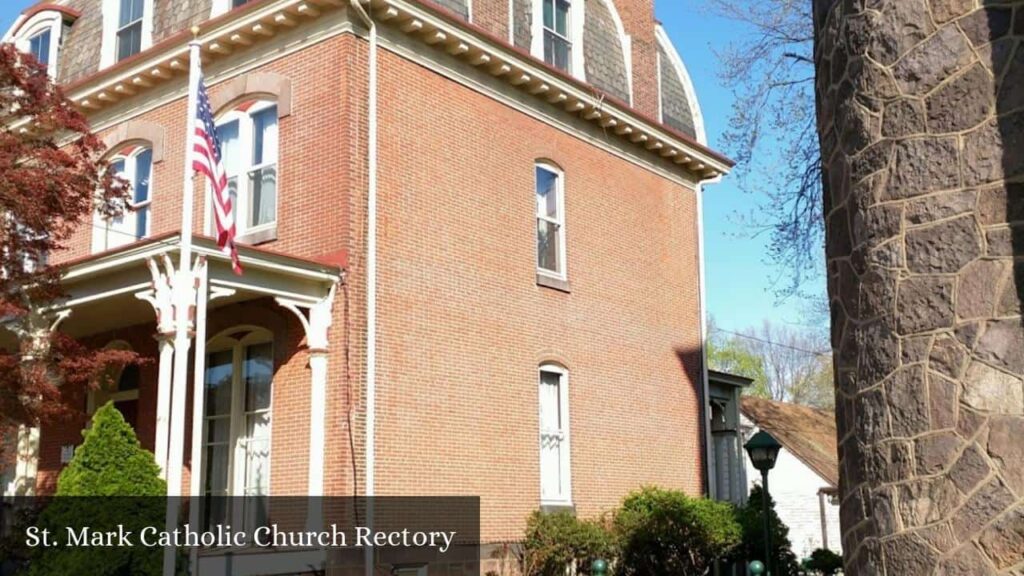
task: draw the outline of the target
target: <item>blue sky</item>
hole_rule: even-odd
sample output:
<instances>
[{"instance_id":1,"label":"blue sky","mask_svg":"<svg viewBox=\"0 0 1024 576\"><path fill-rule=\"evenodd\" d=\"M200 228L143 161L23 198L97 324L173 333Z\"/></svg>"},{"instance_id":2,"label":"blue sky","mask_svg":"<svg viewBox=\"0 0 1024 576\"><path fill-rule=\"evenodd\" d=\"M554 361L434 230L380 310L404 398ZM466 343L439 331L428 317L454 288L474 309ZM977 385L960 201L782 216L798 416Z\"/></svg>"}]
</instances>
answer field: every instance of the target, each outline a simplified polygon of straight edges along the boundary
<instances>
[{"instance_id":1,"label":"blue sky","mask_svg":"<svg viewBox=\"0 0 1024 576\"><path fill-rule=\"evenodd\" d=\"M790 301L777 305L775 296L771 291L771 282L780 272L765 262L766 249L765 238L749 238L734 220L733 215L737 210L747 213L756 207L761 198L742 192L728 176L722 183L707 188L705 196L705 236L708 309L719 327L730 331L760 325L764 319L786 323L797 323L803 320L801 301ZM706 0L656 0L656 12L686 63L700 101L711 146L717 149L731 111L733 99L731 93L723 87L717 76L718 63L712 48L723 46L727 40L747 31L734 22L710 16L705 10ZM4 0L0 5L0 29L6 31L21 11L35 2L31 0ZM824 280L818 283L823 292Z\"/></svg>"}]
</instances>

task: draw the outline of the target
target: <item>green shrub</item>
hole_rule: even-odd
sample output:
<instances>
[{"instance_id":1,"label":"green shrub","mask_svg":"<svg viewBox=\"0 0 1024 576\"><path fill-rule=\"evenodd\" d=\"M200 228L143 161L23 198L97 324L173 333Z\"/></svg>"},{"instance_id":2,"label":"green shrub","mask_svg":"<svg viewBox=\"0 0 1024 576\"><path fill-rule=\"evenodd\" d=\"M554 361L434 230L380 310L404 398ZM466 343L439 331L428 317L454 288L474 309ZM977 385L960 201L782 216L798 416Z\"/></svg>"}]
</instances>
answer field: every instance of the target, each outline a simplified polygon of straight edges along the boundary
<instances>
[{"instance_id":1,"label":"green shrub","mask_svg":"<svg viewBox=\"0 0 1024 576\"><path fill-rule=\"evenodd\" d=\"M750 494L746 505L737 509L736 517L742 528L742 545L737 549L734 557L737 561L746 562L756 559L764 562L764 528L762 511L764 492L760 485L755 485ZM797 576L800 571L796 556L791 549L791 544L788 538L788 527L781 521L776 512L774 500L769 496L769 522L771 531L772 557L771 572L773 576Z\"/></svg>"},{"instance_id":2,"label":"green shrub","mask_svg":"<svg viewBox=\"0 0 1024 576\"><path fill-rule=\"evenodd\" d=\"M812 552L809 559L804 562L804 569L816 572L824 576L833 576L839 572L843 567L843 563L842 556L835 553L828 549L820 548Z\"/></svg>"},{"instance_id":3,"label":"green shrub","mask_svg":"<svg viewBox=\"0 0 1024 576\"><path fill-rule=\"evenodd\" d=\"M59 476L56 497L48 504L39 517L39 526L50 531L59 546L39 549L29 560L29 576L44 576L70 574L87 574L99 576L161 574L163 548L146 548L135 539L134 546L110 547L66 547L65 537L69 528L79 531L83 526L98 531L116 531L120 525L137 536L143 528L151 526L163 530L166 510L166 482L159 477L159 469L152 454L141 448L133 430L111 403L107 403L94 414L91 426L83 432L84 440L69 464Z\"/></svg>"},{"instance_id":4,"label":"green shrub","mask_svg":"<svg viewBox=\"0 0 1024 576\"><path fill-rule=\"evenodd\" d=\"M519 555L520 570L524 576L564 576L568 565L574 562L577 564L577 572L581 574L589 574L591 562L596 559L609 559L614 556L615 546L612 534L601 522L593 520L581 520L571 513L566 511L547 513L536 511L529 517L523 543Z\"/></svg>"},{"instance_id":5,"label":"green shrub","mask_svg":"<svg viewBox=\"0 0 1024 576\"><path fill-rule=\"evenodd\" d=\"M648 487L627 496L613 523L620 542L620 552L616 566L616 573L625 576L697 576L709 573L717 559L727 556L740 541L741 530L734 517L734 509L730 504L699 498L691 498L681 492Z\"/></svg>"}]
</instances>

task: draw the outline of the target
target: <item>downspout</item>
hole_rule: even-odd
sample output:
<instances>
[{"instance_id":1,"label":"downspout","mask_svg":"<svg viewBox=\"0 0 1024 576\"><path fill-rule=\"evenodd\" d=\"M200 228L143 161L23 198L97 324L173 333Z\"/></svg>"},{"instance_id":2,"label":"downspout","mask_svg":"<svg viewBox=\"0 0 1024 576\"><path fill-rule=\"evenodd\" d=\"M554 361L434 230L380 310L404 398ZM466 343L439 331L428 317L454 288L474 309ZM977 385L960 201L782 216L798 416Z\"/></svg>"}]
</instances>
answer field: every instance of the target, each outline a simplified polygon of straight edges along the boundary
<instances>
[{"instance_id":1,"label":"downspout","mask_svg":"<svg viewBox=\"0 0 1024 576\"><path fill-rule=\"evenodd\" d=\"M366 274L367 322L366 357L366 383L365 480L364 495L369 498L375 495L375 410L376 396L377 310L376 292L377 286L377 117L377 27L361 4L361 0L350 0L351 7L368 28L369 38L368 65L368 162ZM365 572L367 576L374 576L373 547L366 547L364 551ZM367 501L367 527L373 527L373 501Z\"/></svg>"},{"instance_id":2,"label":"downspout","mask_svg":"<svg viewBox=\"0 0 1024 576\"><path fill-rule=\"evenodd\" d=\"M704 454L704 473L708 498L717 499L717 492L712 474L712 447L710 427L709 384L709 374L707 348L707 322L705 278L704 235L703 210L703 188L701 184L696 185L697 234L698 254L700 329L701 351L701 425L703 432Z\"/></svg>"}]
</instances>

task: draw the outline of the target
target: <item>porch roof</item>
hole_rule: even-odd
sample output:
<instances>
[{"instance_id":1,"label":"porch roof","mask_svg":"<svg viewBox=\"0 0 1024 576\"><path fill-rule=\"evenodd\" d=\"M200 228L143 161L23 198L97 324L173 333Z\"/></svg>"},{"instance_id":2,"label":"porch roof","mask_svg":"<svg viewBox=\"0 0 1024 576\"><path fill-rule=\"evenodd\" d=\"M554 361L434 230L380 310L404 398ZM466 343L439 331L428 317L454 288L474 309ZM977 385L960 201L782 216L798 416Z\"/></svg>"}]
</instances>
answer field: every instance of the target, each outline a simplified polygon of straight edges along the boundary
<instances>
[{"instance_id":1,"label":"porch roof","mask_svg":"<svg viewBox=\"0 0 1024 576\"><path fill-rule=\"evenodd\" d=\"M54 312L71 311L61 330L74 336L81 336L128 325L154 321L156 317L151 307L141 295L153 292L155 285L149 262L153 262L162 273L177 268L181 245L181 233L173 232L148 238L126 246L59 264L63 271L62 282L65 297L54 308ZM246 246L238 246L239 258L244 272L241 276L233 274L230 258L219 250L214 239L200 235L192 235L194 257L204 257L207 262L211 298L218 305L264 297L284 298L301 305L312 305L326 298L332 287L342 280L344 258L335 258L336 262L324 262Z\"/></svg>"}]
</instances>

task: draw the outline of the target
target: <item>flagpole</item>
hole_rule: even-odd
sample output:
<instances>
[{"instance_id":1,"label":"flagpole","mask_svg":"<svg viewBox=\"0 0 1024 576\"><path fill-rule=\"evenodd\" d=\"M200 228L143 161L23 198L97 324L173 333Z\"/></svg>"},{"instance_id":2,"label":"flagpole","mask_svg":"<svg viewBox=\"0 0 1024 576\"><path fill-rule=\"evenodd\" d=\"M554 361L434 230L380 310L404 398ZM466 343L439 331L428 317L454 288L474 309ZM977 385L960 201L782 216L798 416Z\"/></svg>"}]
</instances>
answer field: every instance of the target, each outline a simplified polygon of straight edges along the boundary
<instances>
[{"instance_id":1,"label":"flagpole","mask_svg":"<svg viewBox=\"0 0 1024 576\"><path fill-rule=\"evenodd\" d=\"M198 40L199 27L192 27L193 39L190 43L190 69L188 89L186 130L181 232L179 265L173 287L176 330L170 432L167 473L167 499L166 528L169 532L177 529L182 495L183 462L188 363L191 335L190 316L196 303L196 286L191 264L194 194L194 176L191 159L193 153L190 146L195 129L195 121L197 109L197 88L201 72L200 63L200 44ZM164 549L163 576L174 576L177 551L173 546Z\"/></svg>"}]
</instances>

